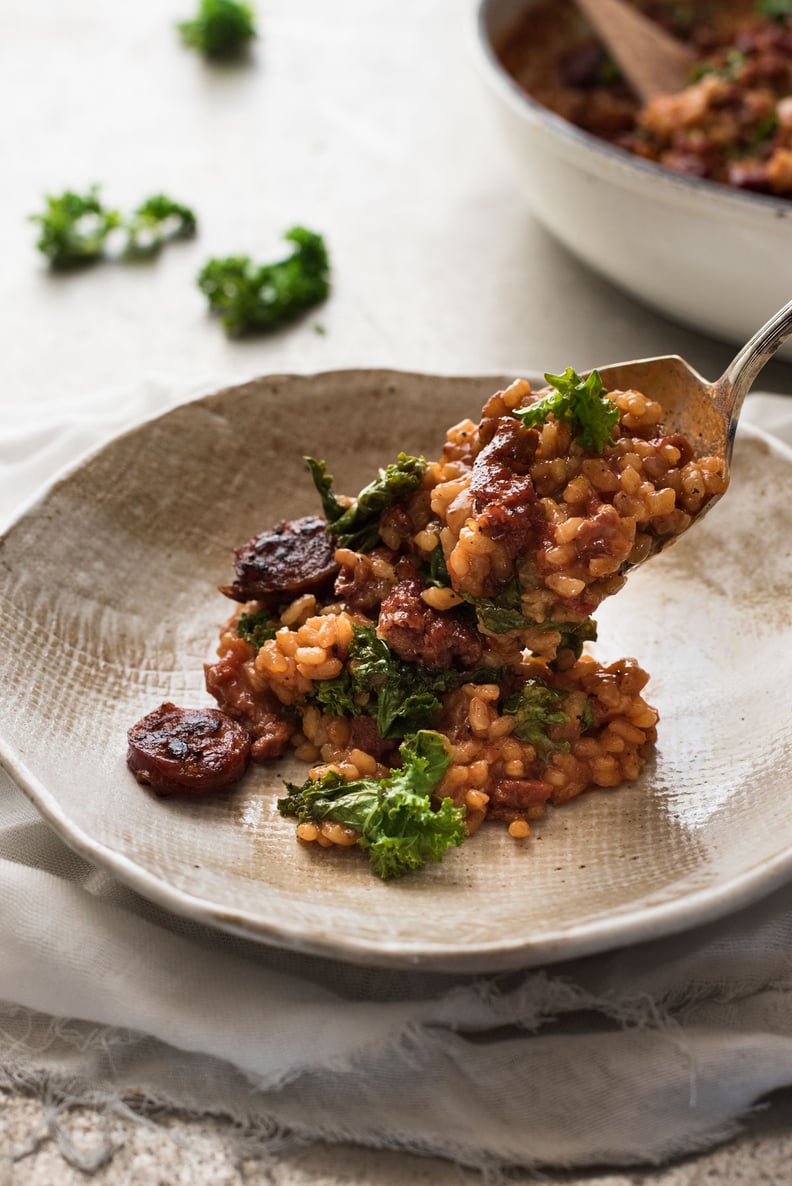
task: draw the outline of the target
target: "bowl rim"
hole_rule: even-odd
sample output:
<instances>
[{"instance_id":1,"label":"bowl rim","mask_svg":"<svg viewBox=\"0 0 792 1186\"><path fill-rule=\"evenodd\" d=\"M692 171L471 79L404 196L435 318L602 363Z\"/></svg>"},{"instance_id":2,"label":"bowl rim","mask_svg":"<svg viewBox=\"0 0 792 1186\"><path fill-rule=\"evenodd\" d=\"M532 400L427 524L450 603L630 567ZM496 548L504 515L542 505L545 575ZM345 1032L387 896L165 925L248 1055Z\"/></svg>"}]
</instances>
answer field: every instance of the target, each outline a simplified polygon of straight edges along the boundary
<instances>
[{"instance_id":1,"label":"bowl rim","mask_svg":"<svg viewBox=\"0 0 792 1186\"><path fill-rule=\"evenodd\" d=\"M743 214L781 219L792 217L792 199L739 190L711 180L684 175L620 149L578 127L534 99L504 67L495 50L489 28L489 17L498 0L476 0L476 44L479 62L497 92L518 114L530 116L556 133L568 147L582 151L629 176L655 187L662 186L689 200L700 201L703 196L707 201L729 208L733 206ZM516 0L525 7L535 0Z\"/></svg>"}]
</instances>

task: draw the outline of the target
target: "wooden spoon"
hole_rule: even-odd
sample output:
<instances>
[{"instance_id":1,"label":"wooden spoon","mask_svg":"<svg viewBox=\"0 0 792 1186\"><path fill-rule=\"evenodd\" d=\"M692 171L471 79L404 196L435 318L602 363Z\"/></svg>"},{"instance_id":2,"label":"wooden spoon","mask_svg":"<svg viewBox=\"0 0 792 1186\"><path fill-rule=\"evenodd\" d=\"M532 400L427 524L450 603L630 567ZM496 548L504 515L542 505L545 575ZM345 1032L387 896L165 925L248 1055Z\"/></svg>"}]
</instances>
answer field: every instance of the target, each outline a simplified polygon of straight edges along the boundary
<instances>
[{"instance_id":1,"label":"wooden spoon","mask_svg":"<svg viewBox=\"0 0 792 1186\"><path fill-rule=\"evenodd\" d=\"M578 6L599 35L635 91L644 103L659 95L673 93L682 89L688 81L695 58L693 51L687 46L682 44L624 0L575 0Z\"/></svg>"}]
</instances>

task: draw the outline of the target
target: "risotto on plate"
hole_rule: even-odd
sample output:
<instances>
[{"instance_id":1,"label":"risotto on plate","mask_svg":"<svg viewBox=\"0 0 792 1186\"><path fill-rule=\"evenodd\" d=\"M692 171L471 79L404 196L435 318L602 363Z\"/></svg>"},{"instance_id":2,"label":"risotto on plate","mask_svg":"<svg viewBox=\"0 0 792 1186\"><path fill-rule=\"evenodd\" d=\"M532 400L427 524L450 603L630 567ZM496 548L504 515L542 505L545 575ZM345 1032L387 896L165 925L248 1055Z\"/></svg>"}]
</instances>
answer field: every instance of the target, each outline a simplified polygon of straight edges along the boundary
<instances>
[{"instance_id":1,"label":"risotto on plate","mask_svg":"<svg viewBox=\"0 0 792 1186\"><path fill-rule=\"evenodd\" d=\"M658 713L643 696L649 677L634 658L616 657L606 664L587 653L598 605L622 587L628 571L681 533L727 483L718 457L697 458L689 440L664 431L662 406L636 390L606 392L596 370L585 379L570 369L537 392L523 379L490 396L479 418L451 426L435 460L399 453L353 498L337 492L325 459L306 458L317 492L317 514L272 525L234 552L234 580L221 590L236 606L220 630L217 658L205 668L206 685L218 708L189 710L165 703L129 730L129 765L139 780L160 794L209 792L236 782L248 762L271 763L289 753L307 764L303 784L286 784L278 809L295 820L296 837L303 845L361 847L381 878L400 876L461 843L487 821L500 822L517 841L530 837L532 820L589 789L617 787L638 777L656 739Z\"/></svg>"}]
</instances>

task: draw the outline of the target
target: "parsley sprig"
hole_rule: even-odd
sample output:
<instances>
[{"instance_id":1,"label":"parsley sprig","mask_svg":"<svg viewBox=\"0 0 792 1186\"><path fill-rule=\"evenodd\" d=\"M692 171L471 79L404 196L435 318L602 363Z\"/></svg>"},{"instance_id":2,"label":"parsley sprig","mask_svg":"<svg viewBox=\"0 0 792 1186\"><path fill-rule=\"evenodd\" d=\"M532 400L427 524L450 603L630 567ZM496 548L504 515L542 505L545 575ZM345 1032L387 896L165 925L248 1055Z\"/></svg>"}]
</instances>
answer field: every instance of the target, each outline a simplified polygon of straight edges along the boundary
<instances>
[{"instance_id":1,"label":"parsley sprig","mask_svg":"<svg viewBox=\"0 0 792 1186\"><path fill-rule=\"evenodd\" d=\"M205 264L197 278L198 287L208 298L210 312L219 315L228 335L234 337L250 333L269 332L299 317L309 309L325 300L330 293L330 262L323 236L297 225L283 236L293 247L292 253L275 263L258 264L248 256L213 257Z\"/></svg>"},{"instance_id":2,"label":"parsley sprig","mask_svg":"<svg viewBox=\"0 0 792 1186\"><path fill-rule=\"evenodd\" d=\"M620 413L615 404L603 395L604 387L598 371L593 370L585 380L572 368L567 368L563 375L544 374L545 379L555 390L529 406L515 410L514 415L521 420L526 427L534 427L544 423L551 414L556 419L567 423L571 427L574 439L588 452L602 453L611 439L613 430L618 423Z\"/></svg>"},{"instance_id":3,"label":"parsley sprig","mask_svg":"<svg viewBox=\"0 0 792 1186\"><path fill-rule=\"evenodd\" d=\"M58 195L47 195L43 212L31 216L30 220L39 224L40 230L36 246L47 258L52 269L62 271L77 269L107 258L110 235L122 242L116 258L130 260L156 256L167 241L190 238L196 234L197 218L190 208L161 193L150 196L125 218L119 210L105 206L98 187L94 185L82 193L68 190Z\"/></svg>"}]
</instances>

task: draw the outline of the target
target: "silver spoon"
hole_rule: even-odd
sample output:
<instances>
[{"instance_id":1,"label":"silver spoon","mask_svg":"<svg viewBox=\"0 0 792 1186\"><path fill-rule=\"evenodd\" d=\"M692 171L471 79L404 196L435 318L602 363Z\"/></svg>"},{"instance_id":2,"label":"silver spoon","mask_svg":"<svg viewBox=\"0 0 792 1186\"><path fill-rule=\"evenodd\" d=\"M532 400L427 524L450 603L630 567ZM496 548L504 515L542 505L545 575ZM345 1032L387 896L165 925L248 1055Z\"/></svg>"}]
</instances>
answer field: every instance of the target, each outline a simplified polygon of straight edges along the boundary
<instances>
[{"instance_id":1,"label":"silver spoon","mask_svg":"<svg viewBox=\"0 0 792 1186\"><path fill-rule=\"evenodd\" d=\"M718 456L723 460L724 476L728 480L738 419L746 396L758 375L792 333L792 300L763 325L738 353L720 378L713 383L705 379L680 357L675 355L625 362L597 368L607 392L634 389L661 403L664 410L664 425L667 433L681 433L687 438L696 457ZM697 522L723 495L711 497L693 521ZM679 536L656 541L650 556L661 550Z\"/></svg>"}]
</instances>

